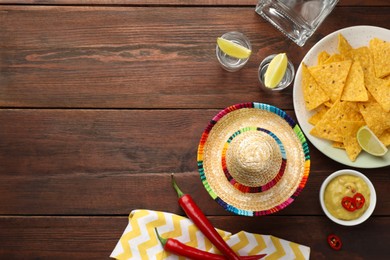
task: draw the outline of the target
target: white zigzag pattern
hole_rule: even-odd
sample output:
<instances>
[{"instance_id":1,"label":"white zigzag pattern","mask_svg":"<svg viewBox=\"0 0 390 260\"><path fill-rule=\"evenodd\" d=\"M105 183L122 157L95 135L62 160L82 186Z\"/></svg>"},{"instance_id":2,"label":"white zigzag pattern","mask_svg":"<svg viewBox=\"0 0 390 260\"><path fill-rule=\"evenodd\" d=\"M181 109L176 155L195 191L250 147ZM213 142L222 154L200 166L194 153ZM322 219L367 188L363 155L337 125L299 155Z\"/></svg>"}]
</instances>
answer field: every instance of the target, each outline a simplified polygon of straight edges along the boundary
<instances>
[{"instance_id":1,"label":"white zigzag pattern","mask_svg":"<svg viewBox=\"0 0 390 260\"><path fill-rule=\"evenodd\" d=\"M281 258L280 258L281 260L286 259L286 260L291 259L291 256L294 255L295 255L293 250L292 249L289 245L289 241L283 240L284 239L279 239L280 242L286 254L287 255L285 255Z\"/></svg>"},{"instance_id":2,"label":"white zigzag pattern","mask_svg":"<svg viewBox=\"0 0 390 260\"><path fill-rule=\"evenodd\" d=\"M182 235L181 236L176 238L178 240L183 243L186 243L190 241L189 228L190 225L192 225L192 222L191 222L186 219L182 219L184 220L180 220L180 226L182 233Z\"/></svg>"},{"instance_id":3,"label":"white zigzag pattern","mask_svg":"<svg viewBox=\"0 0 390 260\"><path fill-rule=\"evenodd\" d=\"M265 238L266 244L266 250L263 251L265 252L261 252L266 254L269 255L273 253L276 252L276 249L269 235L263 235L264 240Z\"/></svg>"},{"instance_id":4,"label":"white zigzag pattern","mask_svg":"<svg viewBox=\"0 0 390 260\"><path fill-rule=\"evenodd\" d=\"M229 246L232 247L236 244L240 242L240 240L238 236L236 235L232 235L234 236L230 236L228 240L226 241Z\"/></svg>"},{"instance_id":5,"label":"white zigzag pattern","mask_svg":"<svg viewBox=\"0 0 390 260\"><path fill-rule=\"evenodd\" d=\"M249 243L244 247L237 252L241 255L248 255L248 251L249 253L253 248L257 246L257 242L253 234L252 234L245 232L244 233L247 238Z\"/></svg>"},{"instance_id":6,"label":"white zigzag pattern","mask_svg":"<svg viewBox=\"0 0 390 260\"><path fill-rule=\"evenodd\" d=\"M305 246L301 245L298 246L300 250L305 258L305 259L309 259L310 253L310 247Z\"/></svg>"},{"instance_id":7,"label":"white zigzag pattern","mask_svg":"<svg viewBox=\"0 0 390 260\"><path fill-rule=\"evenodd\" d=\"M110 256L112 258L113 258L118 255L122 254L124 251L123 247L122 246L121 241L119 240ZM127 225L121 237L122 237L129 232L133 231L132 230L132 226L129 224L127 224Z\"/></svg>"},{"instance_id":8,"label":"white zigzag pattern","mask_svg":"<svg viewBox=\"0 0 390 260\"><path fill-rule=\"evenodd\" d=\"M173 215L171 214L165 213L163 214L166 221L166 224L162 226L157 227L158 229L159 234L163 236L163 234L169 232L173 230ZM158 253L162 252L164 250L160 242L157 245L146 250L149 259L156 259Z\"/></svg>"},{"instance_id":9,"label":"white zigzag pattern","mask_svg":"<svg viewBox=\"0 0 390 260\"><path fill-rule=\"evenodd\" d=\"M179 224L182 232L182 236L175 238L180 241L184 243L189 242L190 239L188 226L192 225L192 222L187 219L182 219ZM168 232L173 231L174 231L173 216L173 214L165 213L164 212L164 216L166 219L167 224L158 228L161 235ZM173 260L175 259L179 259L179 257L174 255L170 255L167 259ZM161 251L162 250L164 248L160 247Z\"/></svg>"},{"instance_id":10,"label":"white zigzag pattern","mask_svg":"<svg viewBox=\"0 0 390 260\"><path fill-rule=\"evenodd\" d=\"M182 235L181 236L176 238L178 240L183 243L191 242L190 241L190 237L189 233L190 227L191 225L192 227L193 223L191 220L187 219L184 219L180 221L180 226L182 231ZM197 240L198 245L197 248L204 250L206 249L205 238L201 231L197 230L195 235ZM178 259L178 257L173 255L170 256L166 259L169 260L173 260ZM212 249L211 252L215 252L216 251Z\"/></svg>"},{"instance_id":11,"label":"white zigzag pattern","mask_svg":"<svg viewBox=\"0 0 390 260\"><path fill-rule=\"evenodd\" d=\"M166 224L162 226L158 227L158 230L161 235L163 235L165 233L173 231L174 227L173 220L173 216L172 214L164 213L165 221L166 219Z\"/></svg>"},{"instance_id":12,"label":"white zigzag pattern","mask_svg":"<svg viewBox=\"0 0 390 260\"><path fill-rule=\"evenodd\" d=\"M198 230L195 235L196 235L197 242L198 244L198 248L202 250L206 250L205 238L202 232ZM213 252L213 250L210 251Z\"/></svg>"},{"instance_id":13,"label":"white zigzag pattern","mask_svg":"<svg viewBox=\"0 0 390 260\"><path fill-rule=\"evenodd\" d=\"M142 229L141 227L141 235L135 238L129 240L128 242L131 248L132 254L133 252L133 257L130 259L141 259L141 256L138 249L138 246L143 243L149 240L150 240L149 233L148 235L147 229ZM140 218L137 221L137 225L142 226L142 225L146 225L150 222L154 221L158 219L158 214L150 210L150 214Z\"/></svg>"},{"instance_id":14,"label":"white zigzag pattern","mask_svg":"<svg viewBox=\"0 0 390 260\"><path fill-rule=\"evenodd\" d=\"M141 234L137 237L127 241L134 256L130 259L141 259L141 256L138 250L139 245L150 240L148 230L141 228ZM194 224L188 219L182 219L180 222L180 227L182 232L181 236L176 239L184 243L190 242L189 227ZM174 230L174 214L168 213L164 213L164 217L166 221L165 225L158 227L159 232L161 235ZM244 247L240 249L239 254L245 255L254 248L257 244L254 234L245 232L244 234L250 243ZM137 225L141 227L158 219L159 215L153 211L148 211L149 214L141 218L137 219ZM266 248L260 252L270 255L276 252L276 249L270 235L262 235L263 238L266 244ZM290 241L277 238L286 254L281 259L289 259L294 253L290 245ZM148 249L147 250L148 259L156 259L157 254L163 251L161 244L158 244ZM195 235L198 244L197 248L204 250L206 249L205 238L203 234L198 230ZM120 240L109 257L113 257L122 253L123 253L123 248ZM310 248L302 245L297 246L305 258L305 259L309 259L310 253ZM233 235L228 239L227 243L231 246L233 246L241 241L237 235ZM122 236L132 231L133 230L132 225L128 224ZM169 260L179 260L178 256L172 254L165 259ZM232 235L228 232L225 232L225 234ZM216 252L212 248L211 252ZM132 213L135 214L136 210Z\"/></svg>"},{"instance_id":15,"label":"white zigzag pattern","mask_svg":"<svg viewBox=\"0 0 390 260\"><path fill-rule=\"evenodd\" d=\"M193 224L189 219L183 219L181 220L180 221L180 226L182 233L182 235L181 236L176 238L178 240L183 243L186 243L190 241L189 230L189 226ZM179 258L178 256L174 255L170 255L170 256L165 259L168 260L178 260Z\"/></svg>"}]
</instances>

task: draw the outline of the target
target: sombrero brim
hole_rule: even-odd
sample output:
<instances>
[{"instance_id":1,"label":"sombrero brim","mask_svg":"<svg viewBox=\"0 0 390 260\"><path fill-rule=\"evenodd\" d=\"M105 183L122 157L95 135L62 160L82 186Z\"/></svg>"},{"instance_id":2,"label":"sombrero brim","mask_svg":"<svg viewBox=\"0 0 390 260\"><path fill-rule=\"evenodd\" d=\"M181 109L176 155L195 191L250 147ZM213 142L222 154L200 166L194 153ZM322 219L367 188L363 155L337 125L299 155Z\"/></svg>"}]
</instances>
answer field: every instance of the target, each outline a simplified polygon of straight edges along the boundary
<instances>
[{"instance_id":1,"label":"sombrero brim","mask_svg":"<svg viewBox=\"0 0 390 260\"><path fill-rule=\"evenodd\" d=\"M310 163L309 148L303 133L297 124L282 110L276 107L266 104L252 102L234 105L227 108L219 112L210 122L203 133L199 144L197 157L199 173L204 186L212 198L224 208L229 211L239 215L252 216L266 215L277 212L292 203L302 190L306 184L309 175L310 167ZM226 177L221 164L223 147L228 139L236 132L241 129L265 129L277 137L283 145L287 157L284 175L280 180L270 188L264 191L252 193L243 192L236 188L232 184Z\"/></svg>"}]
</instances>

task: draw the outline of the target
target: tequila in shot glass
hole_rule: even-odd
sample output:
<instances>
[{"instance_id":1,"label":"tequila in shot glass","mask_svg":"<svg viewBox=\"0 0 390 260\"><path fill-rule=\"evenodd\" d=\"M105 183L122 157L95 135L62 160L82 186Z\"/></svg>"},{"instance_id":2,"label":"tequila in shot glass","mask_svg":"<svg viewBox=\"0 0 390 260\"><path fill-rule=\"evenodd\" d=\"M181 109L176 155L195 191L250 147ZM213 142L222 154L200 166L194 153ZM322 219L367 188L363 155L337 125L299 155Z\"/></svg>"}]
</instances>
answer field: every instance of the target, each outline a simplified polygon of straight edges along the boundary
<instances>
[{"instance_id":1,"label":"tequila in shot glass","mask_svg":"<svg viewBox=\"0 0 390 260\"><path fill-rule=\"evenodd\" d=\"M216 55L218 60L223 68L228 71L232 72L240 70L247 62L249 58L252 48L249 39L243 34L239 32L227 32L220 37L233 43L233 45L229 42L221 43L217 43L216 50ZM247 57L245 58L239 58L234 54L240 53L240 49L243 49L244 55L246 51ZM245 48L245 49L239 47L241 46ZM240 45L238 46L234 46L235 45Z\"/></svg>"},{"instance_id":2,"label":"tequila in shot glass","mask_svg":"<svg viewBox=\"0 0 390 260\"><path fill-rule=\"evenodd\" d=\"M292 82L294 78L295 74L295 70L293 65L287 58L287 65L285 71L283 75L279 75L281 76L281 80L275 85L277 86L266 86L265 79L265 75L268 68L271 62L277 54L274 54L267 57L261 62L259 67L258 70L258 77L261 84L264 89L272 91L277 91L282 90L289 86ZM275 72L280 74L280 71Z\"/></svg>"}]
</instances>

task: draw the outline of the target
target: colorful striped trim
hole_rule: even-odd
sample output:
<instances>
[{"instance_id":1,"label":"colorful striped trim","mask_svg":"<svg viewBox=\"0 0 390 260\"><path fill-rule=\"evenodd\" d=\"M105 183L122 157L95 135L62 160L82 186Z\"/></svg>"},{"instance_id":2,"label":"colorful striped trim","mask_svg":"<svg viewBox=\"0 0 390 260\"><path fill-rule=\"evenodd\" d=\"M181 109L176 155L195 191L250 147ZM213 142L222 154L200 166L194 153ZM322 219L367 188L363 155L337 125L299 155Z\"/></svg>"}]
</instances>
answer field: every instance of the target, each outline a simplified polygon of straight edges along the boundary
<instances>
[{"instance_id":1,"label":"colorful striped trim","mask_svg":"<svg viewBox=\"0 0 390 260\"><path fill-rule=\"evenodd\" d=\"M227 211L240 215L247 216L260 216L272 214L281 210L290 205L301 192L305 186L307 182L310 170L310 157L308 144L304 135L300 128L291 117L282 110L274 106L262 103L252 102L248 103L243 103L234 105L226 108L218 113L210 122L202 134L198 148L197 158L198 164L198 170L200 174L200 177L204 186L212 198ZM204 147L209 134L213 127L222 117L231 112L243 108L255 108L271 112L281 117L291 126L301 143L305 158L304 171L303 176L297 188L291 197L282 203L270 209L261 211L253 211L243 210L228 204L216 195L208 183L203 165L204 151Z\"/></svg>"}]
</instances>

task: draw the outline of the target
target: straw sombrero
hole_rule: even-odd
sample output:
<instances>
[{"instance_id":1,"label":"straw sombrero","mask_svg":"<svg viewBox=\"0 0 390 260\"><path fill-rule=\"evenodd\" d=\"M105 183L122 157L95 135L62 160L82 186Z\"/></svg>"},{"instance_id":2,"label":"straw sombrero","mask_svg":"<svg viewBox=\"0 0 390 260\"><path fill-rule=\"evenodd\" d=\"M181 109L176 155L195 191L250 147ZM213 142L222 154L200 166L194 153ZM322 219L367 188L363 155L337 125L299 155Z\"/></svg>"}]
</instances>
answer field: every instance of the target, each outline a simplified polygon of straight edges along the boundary
<instances>
[{"instance_id":1,"label":"straw sombrero","mask_svg":"<svg viewBox=\"0 0 390 260\"><path fill-rule=\"evenodd\" d=\"M231 106L221 111L212 119L202 135L198 149L198 168L204 185L211 197L227 210L239 215L254 216L271 214L284 208L294 201L306 184L310 168L310 159L308 145L305 138L298 125L283 111L273 106L260 103L244 103Z\"/></svg>"}]
</instances>

